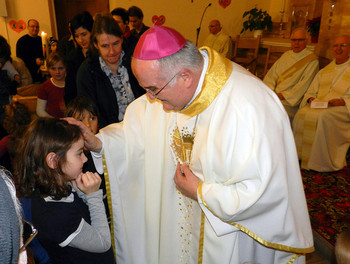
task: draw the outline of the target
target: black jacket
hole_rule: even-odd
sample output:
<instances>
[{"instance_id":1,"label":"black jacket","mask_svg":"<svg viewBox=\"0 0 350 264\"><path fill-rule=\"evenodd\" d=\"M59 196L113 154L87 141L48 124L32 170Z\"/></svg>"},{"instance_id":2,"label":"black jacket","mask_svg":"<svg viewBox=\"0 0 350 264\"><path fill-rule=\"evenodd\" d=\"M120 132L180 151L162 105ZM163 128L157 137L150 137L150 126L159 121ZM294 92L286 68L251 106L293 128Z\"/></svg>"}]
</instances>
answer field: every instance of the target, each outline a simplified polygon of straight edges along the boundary
<instances>
[{"instance_id":1,"label":"black jacket","mask_svg":"<svg viewBox=\"0 0 350 264\"><path fill-rule=\"evenodd\" d=\"M98 54L93 54L83 62L78 71L77 78L77 90L78 96L86 96L93 100L96 104L98 108L100 116L99 117L99 128L102 128L112 123L121 122L118 118L119 112L118 103L115 92L109 79L103 71L100 66ZM137 98L146 92L145 90L139 86L138 82L133 74L131 70L130 60L127 56L123 56L122 65L124 65L128 71L131 88L135 98Z\"/></svg>"}]
</instances>

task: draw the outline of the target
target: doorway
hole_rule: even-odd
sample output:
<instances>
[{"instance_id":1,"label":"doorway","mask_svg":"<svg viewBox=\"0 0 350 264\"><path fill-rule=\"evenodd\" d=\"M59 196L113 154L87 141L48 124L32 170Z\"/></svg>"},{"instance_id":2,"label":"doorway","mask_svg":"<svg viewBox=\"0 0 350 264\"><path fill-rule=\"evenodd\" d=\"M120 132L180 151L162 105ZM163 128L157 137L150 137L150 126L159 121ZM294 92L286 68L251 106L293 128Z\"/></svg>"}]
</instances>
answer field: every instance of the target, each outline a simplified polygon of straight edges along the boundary
<instances>
[{"instance_id":1,"label":"doorway","mask_svg":"<svg viewBox=\"0 0 350 264\"><path fill-rule=\"evenodd\" d=\"M109 0L54 0L54 3L56 19L58 35L58 39L62 39L64 36L69 35L68 24L71 19L76 15L84 11L88 11L92 16L99 12L109 12Z\"/></svg>"}]
</instances>

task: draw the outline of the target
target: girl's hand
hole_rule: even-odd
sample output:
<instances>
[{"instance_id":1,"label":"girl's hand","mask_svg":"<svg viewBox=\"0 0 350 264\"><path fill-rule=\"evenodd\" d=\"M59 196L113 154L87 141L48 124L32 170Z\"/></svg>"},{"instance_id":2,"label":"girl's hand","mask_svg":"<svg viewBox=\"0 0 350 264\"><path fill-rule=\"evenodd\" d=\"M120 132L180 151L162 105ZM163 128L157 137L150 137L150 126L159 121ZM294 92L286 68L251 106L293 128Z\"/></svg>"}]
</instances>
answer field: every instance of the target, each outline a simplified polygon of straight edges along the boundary
<instances>
[{"instance_id":1,"label":"girl's hand","mask_svg":"<svg viewBox=\"0 0 350 264\"><path fill-rule=\"evenodd\" d=\"M98 173L86 172L87 173L82 173L73 181L72 182L73 186L75 189L77 188L85 194L87 195L95 192L98 191L102 180Z\"/></svg>"}]
</instances>

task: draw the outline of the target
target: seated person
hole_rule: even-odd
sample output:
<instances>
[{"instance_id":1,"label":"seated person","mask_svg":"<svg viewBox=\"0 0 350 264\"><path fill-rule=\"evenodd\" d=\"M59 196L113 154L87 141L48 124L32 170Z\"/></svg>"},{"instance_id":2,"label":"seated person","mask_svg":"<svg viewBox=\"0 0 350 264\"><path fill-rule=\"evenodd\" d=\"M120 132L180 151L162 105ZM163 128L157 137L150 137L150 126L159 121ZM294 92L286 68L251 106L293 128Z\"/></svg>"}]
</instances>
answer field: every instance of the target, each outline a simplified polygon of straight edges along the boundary
<instances>
[{"instance_id":1,"label":"seated person","mask_svg":"<svg viewBox=\"0 0 350 264\"><path fill-rule=\"evenodd\" d=\"M305 93L319 69L319 63L315 54L306 48L307 42L307 35L305 29L296 29L291 36L291 50L284 53L273 65L264 77L263 82L276 93L287 111L291 123L299 107L299 105Z\"/></svg>"},{"instance_id":2,"label":"seated person","mask_svg":"<svg viewBox=\"0 0 350 264\"><path fill-rule=\"evenodd\" d=\"M224 33L223 31L219 20L212 20L209 24L209 31L210 33L206 39L203 45L212 48L224 56L230 59L232 50L231 46L232 46L229 36Z\"/></svg>"},{"instance_id":3,"label":"seated person","mask_svg":"<svg viewBox=\"0 0 350 264\"><path fill-rule=\"evenodd\" d=\"M11 57L10 47L7 42L5 38L0 35L0 88L0 120L4 111L3 106L9 104L12 96L17 93L17 88L20 81L19 73L16 70L10 61Z\"/></svg>"},{"instance_id":4,"label":"seated person","mask_svg":"<svg viewBox=\"0 0 350 264\"><path fill-rule=\"evenodd\" d=\"M336 171L342 169L346 164L346 154L350 144L350 62L349 58L350 48L350 36L340 36L335 39L332 46L332 50L334 54L334 60L324 68L318 72L304 96L293 122L293 128L299 159L301 159L301 169L310 169L321 172ZM329 104L327 108L311 108L310 105L315 99Z\"/></svg>"},{"instance_id":5,"label":"seated person","mask_svg":"<svg viewBox=\"0 0 350 264\"><path fill-rule=\"evenodd\" d=\"M28 125L31 121L31 117L29 112L27 108L22 104L17 102L5 106L5 117L3 122L3 126L6 131L9 134L5 136L0 140L0 165L2 165L11 171L13 167L11 162L15 156L15 154L18 142L23 135Z\"/></svg>"}]
</instances>

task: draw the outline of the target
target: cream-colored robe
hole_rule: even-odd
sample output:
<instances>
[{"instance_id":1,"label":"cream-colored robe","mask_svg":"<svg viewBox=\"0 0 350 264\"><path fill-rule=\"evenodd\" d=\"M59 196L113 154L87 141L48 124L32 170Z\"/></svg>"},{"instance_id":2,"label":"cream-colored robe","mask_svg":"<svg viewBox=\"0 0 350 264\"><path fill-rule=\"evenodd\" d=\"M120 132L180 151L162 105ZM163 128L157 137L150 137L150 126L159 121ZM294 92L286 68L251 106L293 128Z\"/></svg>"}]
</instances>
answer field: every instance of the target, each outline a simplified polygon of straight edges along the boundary
<instances>
[{"instance_id":1,"label":"cream-colored robe","mask_svg":"<svg viewBox=\"0 0 350 264\"><path fill-rule=\"evenodd\" d=\"M146 264L215 263L236 264L254 260L262 264L305 263L305 257L297 255L313 252L313 240L293 137L287 115L276 95L259 80L243 68L220 56L209 49L209 64L201 92L189 106L180 112L165 113L159 101L151 101L144 95L129 105L123 122L103 128L98 136L102 139L108 174L105 170L107 186L111 191L111 199L113 211L113 227L118 264ZM198 202L185 197L176 190L174 179L177 161L185 156L189 157L191 170L203 181L198 188ZM190 135L195 126L195 136L192 152L182 153L176 146L178 133ZM93 153L97 162L101 154Z\"/></svg>"},{"instance_id":2,"label":"cream-colored robe","mask_svg":"<svg viewBox=\"0 0 350 264\"><path fill-rule=\"evenodd\" d=\"M293 124L293 130L297 147L298 155L302 162L300 166L304 169L310 169L322 172L341 170L346 164L346 154L350 144L350 60L348 60L344 66L348 67L341 76L335 81L333 80L335 76L335 61L333 61L317 74L300 105L300 109L296 115ZM324 101L339 98L345 100L345 106L328 107L327 109L311 109L307 101L311 97ZM322 85L329 89L324 89L320 92L319 88Z\"/></svg>"},{"instance_id":3,"label":"cream-colored robe","mask_svg":"<svg viewBox=\"0 0 350 264\"><path fill-rule=\"evenodd\" d=\"M296 63L305 57L313 53L306 48L297 54L291 50L284 53L273 65L264 77L263 82L271 89L277 93L282 93L285 99L281 101L285 108L289 116L291 121L292 121L299 107L299 105L304 95L312 81L319 69L319 63L317 59L310 62L303 67L298 70L292 75L282 81L281 83L277 84L279 77L288 69Z\"/></svg>"},{"instance_id":4,"label":"cream-colored robe","mask_svg":"<svg viewBox=\"0 0 350 264\"><path fill-rule=\"evenodd\" d=\"M215 35L210 33L206 39L205 40L203 46L206 46L211 48L215 50L224 56L230 59L230 58L232 55L232 43L228 35L227 35L221 30L220 32Z\"/></svg>"}]
</instances>

